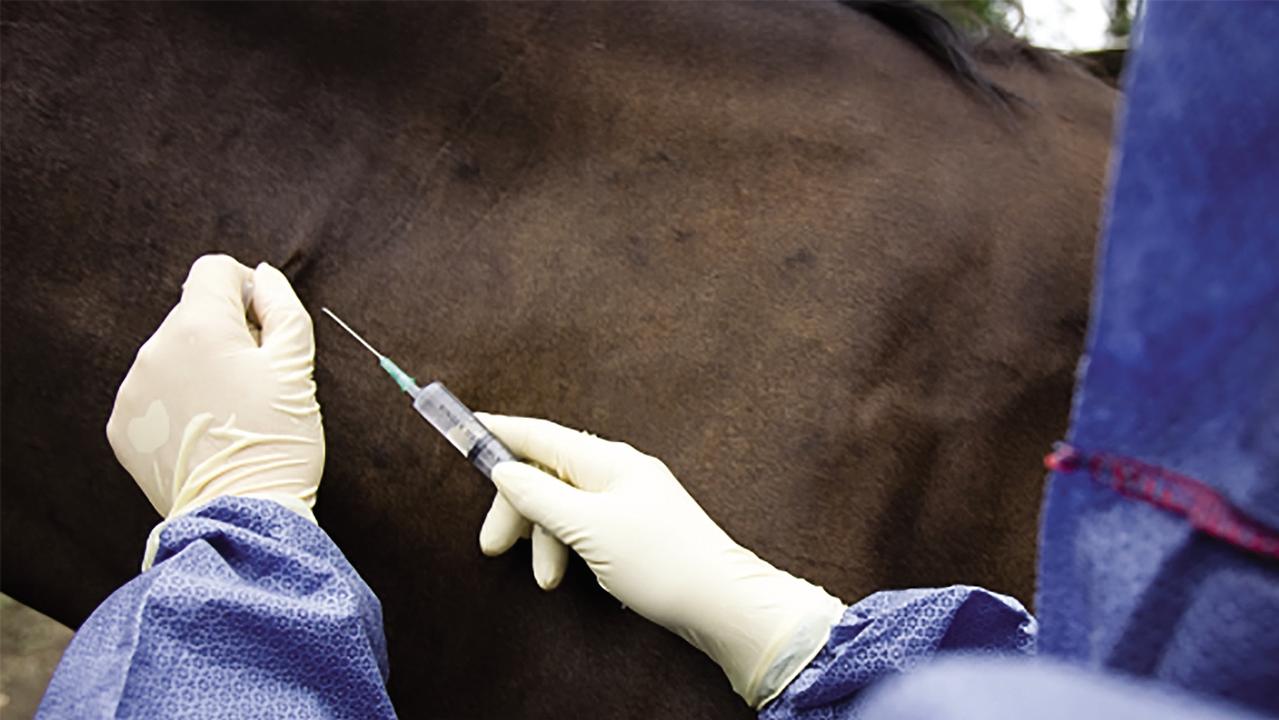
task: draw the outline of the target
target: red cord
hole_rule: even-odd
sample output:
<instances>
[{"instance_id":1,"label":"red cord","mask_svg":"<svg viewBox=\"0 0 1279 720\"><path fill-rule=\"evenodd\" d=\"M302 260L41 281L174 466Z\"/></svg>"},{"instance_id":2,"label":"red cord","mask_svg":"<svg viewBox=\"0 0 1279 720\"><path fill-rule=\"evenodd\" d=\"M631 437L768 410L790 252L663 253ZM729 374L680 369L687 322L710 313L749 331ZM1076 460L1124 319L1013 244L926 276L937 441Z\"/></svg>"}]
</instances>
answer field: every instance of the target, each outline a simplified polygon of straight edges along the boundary
<instances>
[{"instance_id":1,"label":"red cord","mask_svg":"<svg viewBox=\"0 0 1279 720\"><path fill-rule=\"evenodd\" d=\"M1131 458L1101 453L1089 453L1061 442L1045 459L1045 467L1061 475L1085 470L1093 480L1111 487L1122 495L1139 500L1184 517L1198 530L1248 551L1279 559L1279 532L1255 520L1233 505L1214 488L1196 479Z\"/></svg>"}]
</instances>

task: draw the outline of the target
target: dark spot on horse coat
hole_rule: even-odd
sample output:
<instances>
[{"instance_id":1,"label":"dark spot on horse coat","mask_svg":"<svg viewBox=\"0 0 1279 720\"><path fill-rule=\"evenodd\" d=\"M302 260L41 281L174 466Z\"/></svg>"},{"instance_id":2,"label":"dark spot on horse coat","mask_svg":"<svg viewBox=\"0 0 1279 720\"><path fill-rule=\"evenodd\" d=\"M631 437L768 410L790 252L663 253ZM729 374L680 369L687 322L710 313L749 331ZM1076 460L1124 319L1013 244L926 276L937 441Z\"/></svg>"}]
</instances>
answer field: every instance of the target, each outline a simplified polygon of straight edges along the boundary
<instances>
[{"instance_id":1,"label":"dark spot on horse coat","mask_svg":"<svg viewBox=\"0 0 1279 720\"><path fill-rule=\"evenodd\" d=\"M803 247L784 258L784 264L787 269L794 269L802 267L813 267L816 263L817 257L809 248Z\"/></svg>"},{"instance_id":2,"label":"dark spot on horse coat","mask_svg":"<svg viewBox=\"0 0 1279 720\"><path fill-rule=\"evenodd\" d=\"M471 182L479 178L481 172L479 166L472 161L465 160L457 162L454 166L454 176L458 179L465 182Z\"/></svg>"},{"instance_id":3,"label":"dark spot on horse coat","mask_svg":"<svg viewBox=\"0 0 1279 720\"><path fill-rule=\"evenodd\" d=\"M246 228L244 220L240 212L233 210L221 212L216 219L216 229L219 239L237 239L246 237Z\"/></svg>"},{"instance_id":4,"label":"dark spot on horse coat","mask_svg":"<svg viewBox=\"0 0 1279 720\"><path fill-rule=\"evenodd\" d=\"M373 465L380 469L388 469L392 467L392 458L387 452L379 450L374 450L369 456Z\"/></svg>"},{"instance_id":5,"label":"dark spot on horse coat","mask_svg":"<svg viewBox=\"0 0 1279 720\"><path fill-rule=\"evenodd\" d=\"M226 130L222 133L218 147L218 151L224 151L243 134L243 125L236 124Z\"/></svg>"},{"instance_id":6,"label":"dark spot on horse coat","mask_svg":"<svg viewBox=\"0 0 1279 720\"><path fill-rule=\"evenodd\" d=\"M638 235L630 235L626 245L626 252L629 263L633 266L643 268L648 267L650 263L650 259L646 248L644 239Z\"/></svg>"}]
</instances>

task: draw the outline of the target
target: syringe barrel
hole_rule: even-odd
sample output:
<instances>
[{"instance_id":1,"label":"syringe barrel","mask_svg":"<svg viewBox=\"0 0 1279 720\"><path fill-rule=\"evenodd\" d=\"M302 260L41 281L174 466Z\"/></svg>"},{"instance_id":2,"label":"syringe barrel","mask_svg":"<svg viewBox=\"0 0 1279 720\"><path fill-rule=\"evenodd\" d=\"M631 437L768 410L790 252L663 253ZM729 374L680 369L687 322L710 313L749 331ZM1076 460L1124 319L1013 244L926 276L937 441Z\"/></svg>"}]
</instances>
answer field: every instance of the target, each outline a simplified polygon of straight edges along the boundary
<instances>
[{"instance_id":1,"label":"syringe barrel","mask_svg":"<svg viewBox=\"0 0 1279 720\"><path fill-rule=\"evenodd\" d=\"M436 380L420 390L414 399L413 407L486 477L491 479L492 468L500 462L517 459L475 416L468 408L464 405L441 383Z\"/></svg>"}]
</instances>

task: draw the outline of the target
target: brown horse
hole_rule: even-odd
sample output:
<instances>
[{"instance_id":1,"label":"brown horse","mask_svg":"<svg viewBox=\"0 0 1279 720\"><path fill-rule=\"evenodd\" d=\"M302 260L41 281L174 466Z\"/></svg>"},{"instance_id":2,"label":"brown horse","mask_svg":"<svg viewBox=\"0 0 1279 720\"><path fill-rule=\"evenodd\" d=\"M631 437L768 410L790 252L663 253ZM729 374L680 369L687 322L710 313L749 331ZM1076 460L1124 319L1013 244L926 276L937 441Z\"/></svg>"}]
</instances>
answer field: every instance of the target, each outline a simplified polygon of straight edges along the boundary
<instances>
[{"instance_id":1,"label":"brown horse","mask_svg":"<svg viewBox=\"0 0 1279 720\"><path fill-rule=\"evenodd\" d=\"M421 379L441 378L474 409L544 416L627 441L663 459L725 530L767 559L852 601L878 588L967 582L1031 599L1042 454L1063 430L1083 328L1114 92L1064 59L1013 51L964 69L963 48L912 5L857 13L835 4L307 5L3 4L3 590L74 626L136 571L155 512L114 460L103 433L116 388L138 348L165 315L193 258L211 250L283 266L312 310L329 304ZM476 535L494 490L419 419L366 355L334 326L317 320L317 379L327 427L328 465L317 511L321 522L382 599L391 658L391 694L404 717L748 717L715 666L679 639L618 607L577 563L554 593L536 589L525 548L497 560L481 557Z\"/></svg>"}]
</instances>

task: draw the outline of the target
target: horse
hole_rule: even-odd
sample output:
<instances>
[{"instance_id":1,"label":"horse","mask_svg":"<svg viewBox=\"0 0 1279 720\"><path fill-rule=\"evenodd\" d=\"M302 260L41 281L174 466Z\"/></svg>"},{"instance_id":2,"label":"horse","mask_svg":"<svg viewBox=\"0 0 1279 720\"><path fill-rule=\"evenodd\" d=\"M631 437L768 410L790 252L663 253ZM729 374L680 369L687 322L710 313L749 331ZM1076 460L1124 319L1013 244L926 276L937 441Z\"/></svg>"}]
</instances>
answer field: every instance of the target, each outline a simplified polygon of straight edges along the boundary
<instances>
[{"instance_id":1,"label":"horse","mask_svg":"<svg viewBox=\"0 0 1279 720\"><path fill-rule=\"evenodd\" d=\"M209 251L282 267L309 309L329 306L420 379L441 379L473 409L550 418L631 444L664 460L711 516L745 547L851 602L880 588L972 583L1031 602L1043 455L1063 432L1087 315L1093 252L1116 92L1067 60L1011 43L972 45L925 6L858 2L850 4L9 4L2 13L3 591L74 627L138 569L146 535L159 518L114 459L103 432L116 390L137 349L168 313L191 261ZM481 556L476 534L495 490L414 414L366 353L331 323L316 319L316 375L329 448L316 516L383 602L393 700L404 717L749 717L715 666L681 640L618 606L575 558L561 588L543 593L532 580L527 546L495 559Z\"/></svg>"}]
</instances>

